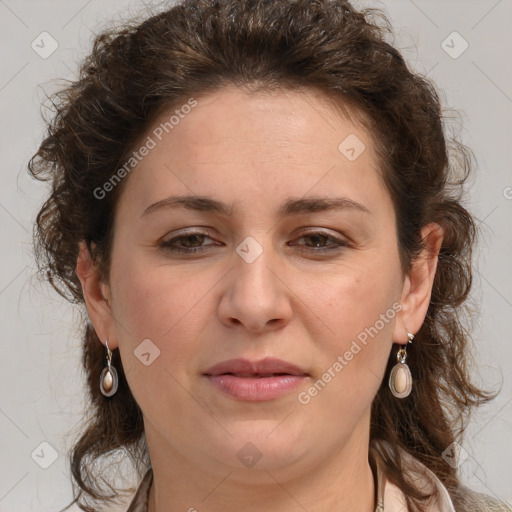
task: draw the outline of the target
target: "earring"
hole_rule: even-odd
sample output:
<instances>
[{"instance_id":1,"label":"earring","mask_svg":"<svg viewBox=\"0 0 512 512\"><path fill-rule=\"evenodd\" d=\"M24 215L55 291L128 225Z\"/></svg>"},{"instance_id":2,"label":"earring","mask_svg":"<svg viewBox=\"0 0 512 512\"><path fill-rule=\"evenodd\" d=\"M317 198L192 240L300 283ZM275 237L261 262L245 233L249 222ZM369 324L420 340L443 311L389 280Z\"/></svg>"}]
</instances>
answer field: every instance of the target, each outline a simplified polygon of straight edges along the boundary
<instances>
[{"instance_id":1,"label":"earring","mask_svg":"<svg viewBox=\"0 0 512 512\"><path fill-rule=\"evenodd\" d=\"M398 363L391 369L388 385L393 395L398 398L405 398L410 394L412 387L412 375L408 366L405 362L407 357L406 344L397 351L397 359ZM408 332L407 334L409 343L413 343L414 335Z\"/></svg>"},{"instance_id":2,"label":"earring","mask_svg":"<svg viewBox=\"0 0 512 512\"><path fill-rule=\"evenodd\" d=\"M100 390L102 394L106 397L110 397L115 394L118 388L118 375L116 369L111 365L112 353L108 346L108 340L106 340L106 355L107 365L102 371L100 375Z\"/></svg>"}]
</instances>

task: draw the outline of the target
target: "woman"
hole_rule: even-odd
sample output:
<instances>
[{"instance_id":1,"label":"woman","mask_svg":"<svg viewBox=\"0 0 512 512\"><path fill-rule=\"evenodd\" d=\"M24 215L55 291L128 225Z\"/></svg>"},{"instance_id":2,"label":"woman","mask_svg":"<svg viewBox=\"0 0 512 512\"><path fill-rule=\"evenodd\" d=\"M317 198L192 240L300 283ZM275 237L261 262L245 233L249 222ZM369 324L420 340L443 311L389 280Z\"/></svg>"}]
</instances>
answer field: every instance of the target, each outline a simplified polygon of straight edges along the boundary
<instances>
[{"instance_id":1,"label":"woman","mask_svg":"<svg viewBox=\"0 0 512 512\"><path fill-rule=\"evenodd\" d=\"M186 1L141 23L99 36L78 80L62 93L49 133L29 165L33 176L52 181L53 191L37 218L37 244L40 266L63 296L86 306L90 322L84 327L84 359L93 414L70 457L81 510L97 510L115 499L100 482L107 477L94 466L120 449L130 455L143 479L128 508L129 512L200 511L398 511L509 510L506 505L467 490L460 483L452 456L469 409L490 397L470 382L462 307L470 289L475 223L460 201L461 180L453 181L453 174L470 171L469 153L459 144L457 166L449 161L438 97L431 83L410 71L397 51L384 40L389 29L369 12L358 12L346 1Z\"/></svg>"}]
</instances>

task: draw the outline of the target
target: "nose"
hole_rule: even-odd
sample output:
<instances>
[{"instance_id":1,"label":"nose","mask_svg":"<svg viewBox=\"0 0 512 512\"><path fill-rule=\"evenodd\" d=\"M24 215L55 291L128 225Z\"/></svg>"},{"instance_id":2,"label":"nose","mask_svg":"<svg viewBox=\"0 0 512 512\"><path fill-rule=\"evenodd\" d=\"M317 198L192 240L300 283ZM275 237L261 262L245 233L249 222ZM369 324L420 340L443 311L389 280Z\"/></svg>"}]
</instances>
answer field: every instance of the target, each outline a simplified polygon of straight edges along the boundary
<instances>
[{"instance_id":1,"label":"nose","mask_svg":"<svg viewBox=\"0 0 512 512\"><path fill-rule=\"evenodd\" d=\"M291 298L293 294L289 286L285 281L284 274L277 255L273 254L271 248L266 248L253 260L244 256L243 243L233 258L233 267L226 277L226 286L219 304L218 313L223 324L231 328L235 326L243 326L246 330L256 333L271 329L281 328L289 322L292 317L292 309ZM250 246L250 250L254 251L254 246Z\"/></svg>"}]
</instances>

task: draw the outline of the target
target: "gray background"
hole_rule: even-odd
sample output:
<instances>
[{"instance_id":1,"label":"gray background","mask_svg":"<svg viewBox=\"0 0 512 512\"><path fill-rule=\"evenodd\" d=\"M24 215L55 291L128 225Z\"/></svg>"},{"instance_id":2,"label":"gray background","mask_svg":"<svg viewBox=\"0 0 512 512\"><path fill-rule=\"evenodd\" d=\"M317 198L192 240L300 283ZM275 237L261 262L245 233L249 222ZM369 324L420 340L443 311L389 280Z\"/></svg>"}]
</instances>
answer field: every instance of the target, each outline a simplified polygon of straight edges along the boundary
<instances>
[{"instance_id":1,"label":"gray background","mask_svg":"<svg viewBox=\"0 0 512 512\"><path fill-rule=\"evenodd\" d=\"M77 64L88 51L93 34L113 21L123 21L147 7L159 8L157 3L126 1L0 0L0 52L1 160L0 215L2 255L0 274L1 341L2 345L0 396L0 512L56 511L72 500L67 454L80 421L83 404L83 387L79 364L78 313L46 285L37 283L31 248L31 224L46 193L45 187L27 177L26 164L44 134L39 108L46 95L59 87L59 79L74 79ZM465 483L476 490L512 501L511 473L512 447L512 343L512 290L511 286L512 220L511 132L512 90L511 82L512 0L448 1L395 0L387 2L357 2L387 10L397 35L396 43L414 68L428 74L443 92L443 103L462 115L462 138L476 153L479 170L471 185L468 206L476 216L483 233L478 250L473 297L481 314L475 320L474 338L476 343L477 381L493 388L503 386L498 398L474 414L463 447L468 453L460 467ZM55 52L44 60L30 45L45 30L59 43ZM465 42L452 32L457 31L470 46L455 59Z\"/></svg>"}]
</instances>

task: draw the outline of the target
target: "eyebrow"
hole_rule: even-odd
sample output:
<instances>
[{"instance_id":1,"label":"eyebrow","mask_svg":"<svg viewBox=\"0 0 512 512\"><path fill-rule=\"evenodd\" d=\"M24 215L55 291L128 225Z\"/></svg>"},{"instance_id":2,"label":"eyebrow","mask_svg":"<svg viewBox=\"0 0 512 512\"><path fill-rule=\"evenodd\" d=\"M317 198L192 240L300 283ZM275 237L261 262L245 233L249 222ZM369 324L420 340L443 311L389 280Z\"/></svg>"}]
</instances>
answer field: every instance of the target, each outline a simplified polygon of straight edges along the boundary
<instances>
[{"instance_id":1,"label":"eyebrow","mask_svg":"<svg viewBox=\"0 0 512 512\"><path fill-rule=\"evenodd\" d=\"M311 197L307 198L289 198L282 204L277 212L277 216L286 216L327 211L332 210L353 210L363 212L371 215L371 211L365 206L346 197ZM206 196L190 195L184 196L174 196L168 197L148 206L144 211L141 217L145 216L156 211L173 209L181 207L191 210L198 211L216 213L228 217L233 216L237 211L234 205L230 205Z\"/></svg>"}]
</instances>

